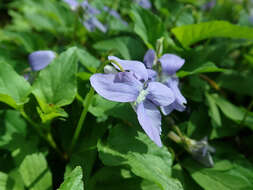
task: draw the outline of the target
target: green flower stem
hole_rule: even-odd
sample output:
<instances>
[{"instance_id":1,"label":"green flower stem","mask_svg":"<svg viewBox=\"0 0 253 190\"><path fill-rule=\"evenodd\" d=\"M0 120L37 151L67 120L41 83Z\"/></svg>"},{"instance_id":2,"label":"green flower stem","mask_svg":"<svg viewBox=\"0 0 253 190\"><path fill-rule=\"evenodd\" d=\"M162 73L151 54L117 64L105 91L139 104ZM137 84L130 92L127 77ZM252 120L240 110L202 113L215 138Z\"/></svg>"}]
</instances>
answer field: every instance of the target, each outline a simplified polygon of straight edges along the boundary
<instances>
[{"instance_id":1,"label":"green flower stem","mask_svg":"<svg viewBox=\"0 0 253 190\"><path fill-rule=\"evenodd\" d=\"M84 108L82 112L76 128L74 134L71 145L70 149L70 153L71 153L77 142L80 135L80 133L82 129L83 124L85 120L89 107L92 102L93 97L95 92L93 88L91 87L90 91L88 93L85 98L84 103ZM125 71L121 65L117 62L113 60L109 60L104 63L97 69L96 73L101 73L106 65L110 63L113 63L118 66L121 71L124 72L126 72Z\"/></svg>"},{"instance_id":2,"label":"green flower stem","mask_svg":"<svg viewBox=\"0 0 253 190\"><path fill-rule=\"evenodd\" d=\"M88 111L88 109L92 101L94 94L94 90L91 86L91 88L85 99L85 104L84 108L82 112L76 128L72 141L70 149L70 151L72 151L77 142L78 138L79 138L82 127Z\"/></svg>"},{"instance_id":3,"label":"green flower stem","mask_svg":"<svg viewBox=\"0 0 253 190\"><path fill-rule=\"evenodd\" d=\"M123 68L117 61L113 60L108 60L106 63L106 65L112 62L113 63L118 66L121 72L125 72L125 70ZM102 69L103 69L103 68L102 67Z\"/></svg>"},{"instance_id":4,"label":"green flower stem","mask_svg":"<svg viewBox=\"0 0 253 190\"><path fill-rule=\"evenodd\" d=\"M46 135L41 131L42 127L36 123L27 115L23 109L23 107L20 111L21 115L34 127L37 132L51 147L58 153L62 156L62 154L60 150L58 148L53 138L51 133L49 131Z\"/></svg>"}]
</instances>

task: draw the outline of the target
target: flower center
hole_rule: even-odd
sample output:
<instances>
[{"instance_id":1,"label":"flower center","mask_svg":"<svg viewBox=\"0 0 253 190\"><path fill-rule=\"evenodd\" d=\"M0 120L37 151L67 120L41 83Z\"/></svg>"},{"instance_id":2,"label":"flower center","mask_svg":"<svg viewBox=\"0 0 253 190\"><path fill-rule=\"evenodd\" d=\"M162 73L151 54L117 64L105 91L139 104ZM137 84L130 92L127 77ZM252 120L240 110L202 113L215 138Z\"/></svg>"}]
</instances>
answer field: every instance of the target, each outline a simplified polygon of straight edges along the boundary
<instances>
[{"instance_id":1,"label":"flower center","mask_svg":"<svg viewBox=\"0 0 253 190\"><path fill-rule=\"evenodd\" d=\"M141 90L135 102L135 104L138 104L145 100L146 97L148 93L148 90L142 89L144 90Z\"/></svg>"}]
</instances>

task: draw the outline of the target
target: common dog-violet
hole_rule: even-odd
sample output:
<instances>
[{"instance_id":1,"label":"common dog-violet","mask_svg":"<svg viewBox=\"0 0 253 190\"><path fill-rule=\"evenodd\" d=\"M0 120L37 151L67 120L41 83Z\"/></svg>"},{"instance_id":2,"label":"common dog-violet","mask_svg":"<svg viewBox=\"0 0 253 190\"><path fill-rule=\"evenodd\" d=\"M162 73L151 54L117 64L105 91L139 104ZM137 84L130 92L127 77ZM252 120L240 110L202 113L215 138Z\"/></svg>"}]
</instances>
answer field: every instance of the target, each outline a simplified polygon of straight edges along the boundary
<instances>
[{"instance_id":1,"label":"common dog-violet","mask_svg":"<svg viewBox=\"0 0 253 190\"><path fill-rule=\"evenodd\" d=\"M142 7L146 9L150 9L152 6L150 1L148 0L135 0L136 4L137 3Z\"/></svg>"},{"instance_id":2,"label":"common dog-violet","mask_svg":"<svg viewBox=\"0 0 253 190\"><path fill-rule=\"evenodd\" d=\"M125 72L112 73L106 74L95 74L91 76L90 81L92 86L98 94L107 99L112 101L121 102L128 102L132 103L133 107L137 114L138 120L140 124L145 132L158 146L163 146L160 138L161 130L161 115L158 106L167 106L174 102L175 98L172 90L165 85L159 82L150 81L148 76L148 72L143 63L136 61L122 60L118 58L113 56L109 56L108 58L121 65ZM112 62L112 63L116 69L120 68Z\"/></svg>"},{"instance_id":3,"label":"common dog-violet","mask_svg":"<svg viewBox=\"0 0 253 190\"><path fill-rule=\"evenodd\" d=\"M181 93L179 87L179 80L177 76L176 77L176 73L184 64L185 60L176 55L172 54L165 54L162 56L157 60L156 54L155 51L150 49L146 53L144 57L144 62L147 68L151 69L157 61L160 65L161 71L158 75L154 73L149 75L151 79L161 82L170 88L173 92L175 97L175 101L171 104L167 106L163 106L162 105L161 110L165 116L171 113L174 109L178 111L184 111L185 109L185 105L187 102L183 95Z\"/></svg>"},{"instance_id":4,"label":"common dog-violet","mask_svg":"<svg viewBox=\"0 0 253 190\"><path fill-rule=\"evenodd\" d=\"M33 72L34 71L38 71L43 69L56 57L56 53L50 50L39 50L41 51L36 51L30 54L28 58L30 66Z\"/></svg>"}]
</instances>

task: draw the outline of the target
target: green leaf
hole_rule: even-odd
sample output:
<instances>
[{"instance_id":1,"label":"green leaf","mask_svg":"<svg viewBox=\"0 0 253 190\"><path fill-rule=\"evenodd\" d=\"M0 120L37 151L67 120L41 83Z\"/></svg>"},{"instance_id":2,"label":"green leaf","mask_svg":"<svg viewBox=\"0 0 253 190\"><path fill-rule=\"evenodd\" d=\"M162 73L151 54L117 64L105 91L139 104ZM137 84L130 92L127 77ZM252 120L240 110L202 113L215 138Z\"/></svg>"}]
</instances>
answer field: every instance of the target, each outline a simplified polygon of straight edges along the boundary
<instances>
[{"instance_id":1,"label":"green leaf","mask_svg":"<svg viewBox=\"0 0 253 190\"><path fill-rule=\"evenodd\" d=\"M29 100L28 96L31 92L31 88L29 84L24 78L25 77L20 76L15 72L11 66L5 63L0 63L0 68L1 66L0 73L0 102L3 102L7 104L16 109L17 109L23 105Z\"/></svg>"},{"instance_id":2,"label":"green leaf","mask_svg":"<svg viewBox=\"0 0 253 190\"><path fill-rule=\"evenodd\" d=\"M34 154L26 156L19 168L19 171L27 188L30 190L47 190L52 189L52 175L47 165L47 162L45 158L42 153L36 153L38 154Z\"/></svg>"},{"instance_id":3,"label":"green leaf","mask_svg":"<svg viewBox=\"0 0 253 190\"><path fill-rule=\"evenodd\" d=\"M235 71L230 71L232 72L226 72L222 74L222 75L218 77L217 82L220 87L227 89L234 92L238 94L248 95L253 97L253 90L252 86L253 82L253 78L251 73L248 73L246 74Z\"/></svg>"},{"instance_id":4,"label":"green leaf","mask_svg":"<svg viewBox=\"0 0 253 190\"><path fill-rule=\"evenodd\" d=\"M173 166L172 174L174 178L179 179L182 184L184 188L184 190L202 190L202 189L189 175L179 164L177 164Z\"/></svg>"},{"instance_id":5,"label":"green leaf","mask_svg":"<svg viewBox=\"0 0 253 190\"><path fill-rule=\"evenodd\" d=\"M58 116L66 117L67 115L61 107L70 104L74 99L76 95L77 91L77 83L76 79L77 67L77 61L78 61L76 52L76 48L71 48L61 54L55 59L45 69L40 72L38 77L33 86L33 92L40 106L38 110L44 123L45 122L49 121Z\"/></svg>"},{"instance_id":6,"label":"green leaf","mask_svg":"<svg viewBox=\"0 0 253 190\"><path fill-rule=\"evenodd\" d=\"M37 1L27 0L23 0L20 2L15 2L12 6L19 10L22 14L23 20L36 29L40 31L42 30L46 30L55 34L61 33L62 34L63 33L67 35L72 35L73 29L74 29L73 25L75 17L74 18L73 13L63 6L62 7L63 3L62 4L56 1L52 0L43 0Z\"/></svg>"},{"instance_id":7,"label":"green leaf","mask_svg":"<svg viewBox=\"0 0 253 190\"><path fill-rule=\"evenodd\" d=\"M212 190L216 189L223 190L244 190L253 188L253 165L240 155L236 154L230 154L230 160L216 159L214 168L204 168L197 163L197 162L190 159L186 159L183 163L184 168L186 168L192 177L200 186L206 190Z\"/></svg>"},{"instance_id":8,"label":"green leaf","mask_svg":"<svg viewBox=\"0 0 253 190\"><path fill-rule=\"evenodd\" d=\"M109 101L105 99L98 95L95 95L92 101L92 103L90 107L89 108L89 112L93 114L93 115L102 119L107 119L108 116L110 116L121 119L125 121L129 122L134 125L138 125L137 117L130 104L127 104ZM127 113L129 114L124 114Z\"/></svg>"},{"instance_id":9,"label":"green leaf","mask_svg":"<svg viewBox=\"0 0 253 190\"><path fill-rule=\"evenodd\" d=\"M159 187L160 185L160 189L169 190L178 190L183 189L181 184L178 180L171 178L171 171L167 170L169 166L165 163L167 162L163 162L163 159L157 156L146 154L143 155L138 153L132 153L134 154L129 154L127 163L130 165L131 169L134 174L150 181L155 182ZM155 166L152 165L154 164Z\"/></svg>"},{"instance_id":10,"label":"green leaf","mask_svg":"<svg viewBox=\"0 0 253 190\"><path fill-rule=\"evenodd\" d=\"M82 65L86 67L90 72L94 73L99 66L100 65L100 61L93 56L87 51L84 49L78 48L77 51L77 55Z\"/></svg>"},{"instance_id":11,"label":"green leaf","mask_svg":"<svg viewBox=\"0 0 253 190\"><path fill-rule=\"evenodd\" d=\"M193 44L203 40L205 39L209 39L217 37L231 38L240 39L248 39L252 40L253 38L253 29L249 27L245 27L237 25L234 25L228 22L224 21L211 21L209 22L195 24L178 27L172 29L172 33L175 35L178 40L182 45L182 46L186 48Z\"/></svg>"},{"instance_id":12,"label":"green leaf","mask_svg":"<svg viewBox=\"0 0 253 190\"><path fill-rule=\"evenodd\" d=\"M22 186L17 185L11 176L5 173L1 172L0 173L0 189L3 190L22 190L25 188Z\"/></svg>"},{"instance_id":13,"label":"green leaf","mask_svg":"<svg viewBox=\"0 0 253 190\"><path fill-rule=\"evenodd\" d=\"M221 118L219 110L216 104L216 102L214 98L210 94L206 93L205 92L207 103L209 107L208 113L209 115L215 123L217 126L221 126L222 125L221 120Z\"/></svg>"},{"instance_id":14,"label":"green leaf","mask_svg":"<svg viewBox=\"0 0 253 190\"><path fill-rule=\"evenodd\" d=\"M40 36L35 33L27 32L16 32L18 31L12 32L13 31L4 30L4 31L0 33L0 41L6 41L11 42L17 44L18 47L22 46L26 51L30 53L39 49L47 48L46 47L45 42Z\"/></svg>"},{"instance_id":15,"label":"green leaf","mask_svg":"<svg viewBox=\"0 0 253 190\"><path fill-rule=\"evenodd\" d=\"M87 189L87 186L90 181L90 175L92 174L92 170L95 164L96 164L97 156L98 152L96 147L97 143L102 137L105 133L107 129L107 124L96 125L98 124L95 122L97 121L93 120L86 124L87 125L83 134L79 135L82 136L77 144L76 148L74 149L68 164L66 168L66 172L68 175L69 171L67 170L72 170L77 166L81 166L84 171L84 181L85 189ZM96 126L98 127L93 127Z\"/></svg>"},{"instance_id":16,"label":"green leaf","mask_svg":"<svg viewBox=\"0 0 253 190\"><path fill-rule=\"evenodd\" d=\"M82 179L82 168L79 166L77 167L67 176L66 177L58 190L83 190L84 188L84 187Z\"/></svg>"},{"instance_id":17,"label":"green leaf","mask_svg":"<svg viewBox=\"0 0 253 190\"><path fill-rule=\"evenodd\" d=\"M247 126L252 129L253 129L253 114L252 112L248 112L245 118L245 115L247 111L247 110L244 109L236 106L224 99L218 96L213 96L215 99L216 103L224 114L225 116L234 121L239 124L238 125L238 126L240 125L243 120L243 122L242 124Z\"/></svg>"},{"instance_id":18,"label":"green leaf","mask_svg":"<svg viewBox=\"0 0 253 190\"><path fill-rule=\"evenodd\" d=\"M227 69L218 68L215 64L211 62L208 62L204 64L197 68L192 71L186 71L182 70L177 73L177 76L180 77L190 76L191 75L203 73L218 72L225 72L226 70Z\"/></svg>"},{"instance_id":19,"label":"green leaf","mask_svg":"<svg viewBox=\"0 0 253 190\"><path fill-rule=\"evenodd\" d=\"M134 26L134 30L142 39L149 49L150 48L155 49L156 41L164 35L165 30L162 22L160 18L152 13L152 12L145 9L140 6L134 6L131 12L131 15L130 15L135 24Z\"/></svg>"},{"instance_id":20,"label":"green leaf","mask_svg":"<svg viewBox=\"0 0 253 190\"><path fill-rule=\"evenodd\" d=\"M143 132L137 131L134 127L117 125L110 130L110 134L107 141L107 145L100 142L98 144L99 155L104 164L111 166L126 165L126 164L130 166L132 172L136 175L145 179L153 182L158 185L162 189L167 190L172 189L170 190L182 189L180 182L172 178L171 177L171 173L172 159L170 154L165 147L160 148L151 141Z\"/></svg>"},{"instance_id":21,"label":"green leaf","mask_svg":"<svg viewBox=\"0 0 253 190\"><path fill-rule=\"evenodd\" d=\"M90 187L89 185L89 189L104 190L114 190L119 189L123 190L136 189L140 189L140 185L141 179L135 176L128 170L124 168L118 167L104 167L99 170L93 176L91 180L92 181Z\"/></svg>"},{"instance_id":22,"label":"green leaf","mask_svg":"<svg viewBox=\"0 0 253 190\"><path fill-rule=\"evenodd\" d=\"M5 190L10 190L10 188L8 188L8 175L2 172L0 172L0 189Z\"/></svg>"},{"instance_id":23,"label":"green leaf","mask_svg":"<svg viewBox=\"0 0 253 190\"><path fill-rule=\"evenodd\" d=\"M0 147L1 147L7 144L15 138L15 134L17 134L21 135L25 137L26 133L26 123L21 117L18 111L11 110L8 110L4 111L0 111L0 121L1 125L0 130Z\"/></svg>"},{"instance_id":24,"label":"green leaf","mask_svg":"<svg viewBox=\"0 0 253 190\"><path fill-rule=\"evenodd\" d=\"M112 52L117 53L120 55L125 59L142 59L142 57L141 57L145 52L145 48L142 42L139 40L129 36L120 36L122 37L118 37L97 42L93 46L95 49L103 51L114 51Z\"/></svg>"}]
</instances>

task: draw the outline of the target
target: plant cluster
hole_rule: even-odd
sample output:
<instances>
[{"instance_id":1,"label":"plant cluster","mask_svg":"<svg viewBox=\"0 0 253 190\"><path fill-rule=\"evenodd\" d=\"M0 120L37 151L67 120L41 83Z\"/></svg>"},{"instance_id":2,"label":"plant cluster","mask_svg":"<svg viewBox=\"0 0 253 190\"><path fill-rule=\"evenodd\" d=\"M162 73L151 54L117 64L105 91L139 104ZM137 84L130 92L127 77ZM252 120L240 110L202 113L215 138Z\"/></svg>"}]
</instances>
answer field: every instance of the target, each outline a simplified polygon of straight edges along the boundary
<instances>
[{"instance_id":1,"label":"plant cluster","mask_svg":"<svg viewBox=\"0 0 253 190\"><path fill-rule=\"evenodd\" d=\"M253 1L248 0L82 0L0 0L0 186L0 190L111 190L115 189L128 190L247 190L253 189L253 110Z\"/></svg>"}]
</instances>

